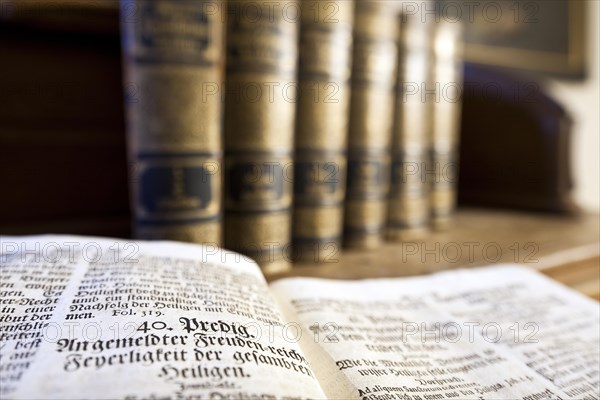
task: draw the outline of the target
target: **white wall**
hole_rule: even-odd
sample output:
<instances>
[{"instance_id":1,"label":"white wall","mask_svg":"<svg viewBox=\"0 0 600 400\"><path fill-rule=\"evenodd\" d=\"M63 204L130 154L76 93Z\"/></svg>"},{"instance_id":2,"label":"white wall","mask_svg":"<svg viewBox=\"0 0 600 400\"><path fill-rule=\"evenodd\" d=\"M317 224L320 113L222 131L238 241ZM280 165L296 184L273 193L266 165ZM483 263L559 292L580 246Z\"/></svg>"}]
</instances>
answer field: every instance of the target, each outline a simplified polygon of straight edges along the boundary
<instances>
[{"instance_id":1,"label":"white wall","mask_svg":"<svg viewBox=\"0 0 600 400\"><path fill-rule=\"evenodd\" d=\"M573 81L554 79L549 79L547 83L547 89L571 114L574 120L571 150L572 170L575 186L573 193L576 203L585 209L596 212L600 212L600 139L600 91L599 76L600 72L599 51L600 0L586 0L587 12L586 29L588 75L586 81Z\"/></svg>"}]
</instances>

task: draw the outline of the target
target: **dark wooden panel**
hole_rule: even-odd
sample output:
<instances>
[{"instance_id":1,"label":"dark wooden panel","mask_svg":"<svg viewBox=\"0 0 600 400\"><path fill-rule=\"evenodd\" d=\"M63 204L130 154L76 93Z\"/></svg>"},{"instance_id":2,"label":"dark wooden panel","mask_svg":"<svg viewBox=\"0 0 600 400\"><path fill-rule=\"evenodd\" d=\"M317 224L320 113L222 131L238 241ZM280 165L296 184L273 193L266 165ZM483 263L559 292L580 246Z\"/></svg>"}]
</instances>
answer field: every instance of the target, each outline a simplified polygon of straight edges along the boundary
<instances>
[{"instance_id":1,"label":"dark wooden panel","mask_svg":"<svg viewBox=\"0 0 600 400\"><path fill-rule=\"evenodd\" d=\"M120 222L115 225L115 220L128 221L129 215L126 148L123 103L120 46L118 32L73 32L51 29L40 29L26 24L2 22L0 29L0 44L2 48L2 58L0 78L0 165L2 189L0 196L0 233L27 233L64 232L69 227L77 227L72 233L128 235L128 225ZM81 221L96 221L89 224Z\"/></svg>"}]
</instances>

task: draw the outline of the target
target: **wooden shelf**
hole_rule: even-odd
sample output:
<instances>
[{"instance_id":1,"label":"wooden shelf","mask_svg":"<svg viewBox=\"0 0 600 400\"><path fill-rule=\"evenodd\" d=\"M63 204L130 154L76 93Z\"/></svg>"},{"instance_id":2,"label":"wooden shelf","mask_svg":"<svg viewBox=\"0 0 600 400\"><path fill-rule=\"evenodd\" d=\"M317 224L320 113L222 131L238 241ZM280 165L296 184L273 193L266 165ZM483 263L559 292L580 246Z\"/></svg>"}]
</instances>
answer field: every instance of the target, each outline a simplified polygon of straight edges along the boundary
<instances>
[{"instance_id":1,"label":"wooden shelf","mask_svg":"<svg viewBox=\"0 0 600 400\"><path fill-rule=\"evenodd\" d=\"M356 250L346 249L332 256L329 263L319 264L304 263L295 265L291 271L267 276L270 281L283 277L302 276L341 279L354 279L407 276L431 273L449 269L474 267L503 263L519 263L538 270L593 298L600 299L600 217L595 214L586 214L565 216L504 211L466 209L458 211L452 228L442 232L431 232L424 240L399 243L388 243L376 250Z\"/></svg>"}]
</instances>

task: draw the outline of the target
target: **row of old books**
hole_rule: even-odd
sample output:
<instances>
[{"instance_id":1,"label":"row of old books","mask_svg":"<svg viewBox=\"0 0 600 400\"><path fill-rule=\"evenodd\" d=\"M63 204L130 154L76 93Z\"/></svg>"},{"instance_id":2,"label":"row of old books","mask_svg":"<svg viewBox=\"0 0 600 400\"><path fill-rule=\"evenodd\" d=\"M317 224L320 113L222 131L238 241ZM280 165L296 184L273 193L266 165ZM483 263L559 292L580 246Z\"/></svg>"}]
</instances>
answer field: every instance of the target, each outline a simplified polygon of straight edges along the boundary
<instances>
[{"instance_id":1,"label":"row of old books","mask_svg":"<svg viewBox=\"0 0 600 400\"><path fill-rule=\"evenodd\" d=\"M404 240L426 232L433 223L443 226L454 207L460 65L458 61L458 25L423 17L421 12L402 13L402 1L284 1L278 2L234 1L122 1L121 12L132 190L137 235L142 238L169 239L217 245L254 257L265 271L288 269L291 260L335 261L341 246L375 248L385 239Z\"/></svg>"}]
</instances>

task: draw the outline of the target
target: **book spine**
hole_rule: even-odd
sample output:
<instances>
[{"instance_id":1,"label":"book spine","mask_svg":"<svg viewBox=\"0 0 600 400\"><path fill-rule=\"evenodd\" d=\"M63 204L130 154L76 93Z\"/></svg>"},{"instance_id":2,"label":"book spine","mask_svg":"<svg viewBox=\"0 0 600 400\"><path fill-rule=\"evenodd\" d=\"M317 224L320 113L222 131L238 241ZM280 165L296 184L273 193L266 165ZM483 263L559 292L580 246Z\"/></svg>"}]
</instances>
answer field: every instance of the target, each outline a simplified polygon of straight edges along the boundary
<instances>
[{"instance_id":1,"label":"book spine","mask_svg":"<svg viewBox=\"0 0 600 400\"><path fill-rule=\"evenodd\" d=\"M448 22L442 19L436 26L434 41L434 80L438 92L433 107L434 124L432 132L431 158L433 173L431 185L431 211L433 226L437 229L445 229L451 221L452 215L456 207L458 171L458 156L461 104L463 90L462 73L462 30L460 24Z\"/></svg>"},{"instance_id":2,"label":"book spine","mask_svg":"<svg viewBox=\"0 0 600 400\"><path fill-rule=\"evenodd\" d=\"M222 80L222 31L221 1L174 2L170 1L122 0L121 5L121 19L125 75L124 82L127 122L129 159L131 164L131 190L135 237L147 239L165 239L219 245L221 241L221 169L222 153L221 130L221 97L218 90Z\"/></svg>"},{"instance_id":3,"label":"book spine","mask_svg":"<svg viewBox=\"0 0 600 400\"><path fill-rule=\"evenodd\" d=\"M300 32L299 81L300 95L297 109L294 170L294 197L293 230L294 261L333 262L339 253L342 239L343 221L343 204L345 195L346 157L349 109L350 99L350 81L352 54L352 29L354 14L354 2L347 0L331 1L327 0L301 2L302 16Z\"/></svg>"},{"instance_id":4,"label":"book spine","mask_svg":"<svg viewBox=\"0 0 600 400\"><path fill-rule=\"evenodd\" d=\"M300 8L297 1L270 2L238 1L228 1L226 90L225 111L225 247L254 258L265 272L281 271L290 267L291 253L291 219L293 168L292 164L295 111L298 93L297 81L298 35Z\"/></svg>"},{"instance_id":5,"label":"book spine","mask_svg":"<svg viewBox=\"0 0 600 400\"><path fill-rule=\"evenodd\" d=\"M392 162L388 217L388 238L392 240L410 240L422 237L428 231L430 220L429 187L428 178L432 109L435 92L431 71L432 57L431 47L432 43L431 24L418 16L400 15L400 52L396 93L396 108L392 144Z\"/></svg>"},{"instance_id":6,"label":"book spine","mask_svg":"<svg viewBox=\"0 0 600 400\"><path fill-rule=\"evenodd\" d=\"M344 222L344 245L350 247L372 248L382 244L387 218L387 197L389 189L390 163L390 154L389 150L393 118L394 92L398 52L397 39L397 14L393 6L383 1L357 1L355 11L353 58L351 85L351 97L348 150L347 185Z\"/></svg>"}]
</instances>

